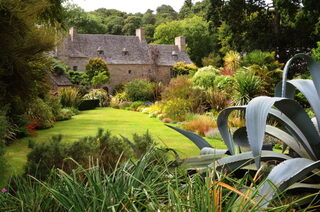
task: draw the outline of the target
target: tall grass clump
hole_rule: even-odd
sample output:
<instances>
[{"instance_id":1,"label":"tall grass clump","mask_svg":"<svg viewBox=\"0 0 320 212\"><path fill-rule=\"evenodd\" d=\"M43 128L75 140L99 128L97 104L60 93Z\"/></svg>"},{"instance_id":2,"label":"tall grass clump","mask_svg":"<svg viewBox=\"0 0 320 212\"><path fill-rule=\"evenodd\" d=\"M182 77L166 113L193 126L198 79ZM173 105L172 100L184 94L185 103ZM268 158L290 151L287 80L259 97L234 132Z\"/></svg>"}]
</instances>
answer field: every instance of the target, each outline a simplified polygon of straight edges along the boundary
<instances>
[{"instance_id":1,"label":"tall grass clump","mask_svg":"<svg viewBox=\"0 0 320 212\"><path fill-rule=\"evenodd\" d=\"M70 87L64 87L66 88L61 88L58 90L58 94L60 98L60 101L63 107L72 107L77 108L80 103L81 99L80 93L79 93L78 89Z\"/></svg>"}]
</instances>

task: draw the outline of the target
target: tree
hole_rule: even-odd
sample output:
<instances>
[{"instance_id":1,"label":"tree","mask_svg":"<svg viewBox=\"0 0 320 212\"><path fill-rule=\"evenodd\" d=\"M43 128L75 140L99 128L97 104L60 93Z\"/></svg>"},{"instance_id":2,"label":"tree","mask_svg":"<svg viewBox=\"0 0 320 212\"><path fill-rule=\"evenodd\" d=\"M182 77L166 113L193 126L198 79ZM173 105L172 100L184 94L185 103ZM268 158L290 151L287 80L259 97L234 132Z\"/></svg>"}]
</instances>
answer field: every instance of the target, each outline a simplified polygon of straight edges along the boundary
<instances>
[{"instance_id":1,"label":"tree","mask_svg":"<svg viewBox=\"0 0 320 212\"><path fill-rule=\"evenodd\" d=\"M195 16L193 17L178 21L173 21L161 24L156 28L154 36L155 40L155 43L169 44L173 44L175 37L182 35L186 37L187 46L187 50L191 58L197 65L201 65L201 59L209 54L212 50L214 45L212 37L209 32L208 28L209 26L207 22L200 17Z\"/></svg>"},{"instance_id":2,"label":"tree","mask_svg":"<svg viewBox=\"0 0 320 212\"><path fill-rule=\"evenodd\" d=\"M311 48L314 47L319 35L319 25L320 5L319 1L313 0L309 1L303 0L273 0L272 2L265 0L252 0L248 1L240 0L231 0L227 1L219 0L210 0L207 12L207 19L210 24L210 31L215 37L220 45L217 49L224 53L230 50L236 50L239 52L249 52L258 49L265 51L275 51L279 57L280 61L285 61L290 57L296 53L310 51Z\"/></svg>"},{"instance_id":3,"label":"tree","mask_svg":"<svg viewBox=\"0 0 320 212\"><path fill-rule=\"evenodd\" d=\"M110 34L119 35L123 34L122 31L122 29L124 25L124 18L119 16L109 16L108 18L107 16L105 23L106 21L106 33Z\"/></svg>"},{"instance_id":4,"label":"tree","mask_svg":"<svg viewBox=\"0 0 320 212\"><path fill-rule=\"evenodd\" d=\"M178 16L177 12L169 5L160 5L156 10L156 25L170 21L176 20Z\"/></svg>"},{"instance_id":5,"label":"tree","mask_svg":"<svg viewBox=\"0 0 320 212\"><path fill-rule=\"evenodd\" d=\"M103 59L99 58L91 58L86 66L86 71L89 80L94 87L98 87L109 81L110 75L109 70L106 63L105 63Z\"/></svg>"},{"instance_id":6,"label":"tree","mask_svg":"<svg viewBox=\"0 0 320 212\"><path fill-rule=\"evenodd\" d=\"M156 23L156 19L155 15L154 15L152 10L148 9L146 12L145 14L144 12L142 19L142 23L143 25L147 25L149 24L154 25Z\"/></svg>"},{"instance_id":7,"label":"tree","mask_svg":"<svg viewBox=\"0 0 320 212\"><path fill-rule=\"evenodd\" d=\"M182 19L188 17L192 15L192 9L193 5L192 0L185 0L184 3L179 12L179 18Z\"/></svg>"},{"instance_id":8,"label":"tree","mask_svg":"<svg viewBox=\"0 0 320 212\"><path fill-rule=\"evenodd\" d=\"M50 88L48 77L51 67L51 63L45 53L53 50L56 44L56 34L61 32L62 20L56 16L61 13L53 13L62 10L61 1L44 1L30 0L26 1L12 0L0 0L0 53L0 108L8 107L8 117L10 117L10 122L17 123L18 116L26 113L28 106L32 104L33 100L39 97L44 97L48 92ZM44 14L45 10L49 13Z\"/></svg>"},{"instance_id":9,"label":"tree","mask_svg":"<svg viewBox=\"0 0 320 212\"><path fill-rule=\"evenodd\" d=\"M122 30L125 35L135 35L135 31L136 29L141 27L142 23L142 18L138 16L128 16L124 21L124 25Z\"/></svg>"},{"instance_id":10,"label":"tree","mask_svg":"<svg viewBox=\"0 0 320 212\"><path fill-rule=\"evenodd\" d=\"M68 28L75 26L77 29L79 33L90 34L104 34L106 26L102 24L98 17L93 14L87 13L80 7L78 5L68 3L65 7L65 16Z\"/></svg>"}]
</instances>

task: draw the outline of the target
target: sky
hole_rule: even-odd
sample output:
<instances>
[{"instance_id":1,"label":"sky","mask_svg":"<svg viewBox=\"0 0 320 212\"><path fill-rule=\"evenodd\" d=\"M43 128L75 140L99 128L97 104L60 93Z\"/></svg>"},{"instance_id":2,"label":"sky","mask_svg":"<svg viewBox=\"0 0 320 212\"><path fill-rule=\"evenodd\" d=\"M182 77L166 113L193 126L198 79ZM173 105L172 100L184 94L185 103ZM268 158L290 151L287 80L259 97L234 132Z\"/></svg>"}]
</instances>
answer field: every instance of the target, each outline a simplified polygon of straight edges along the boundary
<instances>
[{"instance_id":1,"label":"sky","mask_svg":"<svg viewBox=\"0 0 320 212\"><path fill-rule=\"evenodd\" d=\"M92 11L99 8L115 9L129 13L135 13L139 12L143 13L147 11L147 9L151 9L155 11L157 7L163 5L163 4L170 5L178 12L182 6L184 2L184 0L68 0L78 5L86 11ZM199 1L201 0L193 0L194 3Z\"/></svg>"}]
</instances>

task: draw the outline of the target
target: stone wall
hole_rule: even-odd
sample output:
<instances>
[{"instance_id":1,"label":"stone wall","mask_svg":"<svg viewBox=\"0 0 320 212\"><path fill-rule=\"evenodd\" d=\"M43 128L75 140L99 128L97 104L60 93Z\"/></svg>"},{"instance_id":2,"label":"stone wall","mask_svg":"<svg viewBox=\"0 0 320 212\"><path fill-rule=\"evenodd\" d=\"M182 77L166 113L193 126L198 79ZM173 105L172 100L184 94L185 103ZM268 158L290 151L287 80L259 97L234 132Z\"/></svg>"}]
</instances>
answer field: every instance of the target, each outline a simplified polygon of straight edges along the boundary
<instances>
[{"instance_id":1,"label":"stone wall","mask_svg":"<svg viewBox=\"0 0 320 212\"><path fill-rule=\"evenodd\" d=\"M116 64L118 65L111 64L107 64L109 69L110 75L110 81L107 85L109 89L109 90L113 90L113 88L117 85L121 83L125 83L131 81L135 79L150 79L151 72L152 68L151 65L126 65Z\"/></svg>"}]
</instances>

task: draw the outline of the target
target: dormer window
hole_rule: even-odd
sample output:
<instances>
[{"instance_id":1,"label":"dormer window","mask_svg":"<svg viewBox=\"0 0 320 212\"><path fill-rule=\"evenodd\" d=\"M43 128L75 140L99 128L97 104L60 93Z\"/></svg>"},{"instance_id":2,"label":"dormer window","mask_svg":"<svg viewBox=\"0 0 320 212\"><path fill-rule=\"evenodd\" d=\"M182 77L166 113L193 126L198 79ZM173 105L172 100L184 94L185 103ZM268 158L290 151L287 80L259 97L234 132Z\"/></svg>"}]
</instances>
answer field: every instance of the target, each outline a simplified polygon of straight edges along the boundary
<instances>
[{"instance_id":1,"label":"dormer window","mask_svg":"<svg viewBox=\"0 0 320 212\"><path fill-rule=\"evenodd\" d=\"M122 55L124 56L129 54L128 50L125 48L123 48L122 51Z\"/></svg>"},{"instance_id":2,"label":"dormer window","mask_svg":"<svg viewBox=\"0 0 320 212\"><path fill-rule=\"evenodd\" d=\"M97 50L98 57L99 56L104 55L104 52L100 46L99 46Z\"/></svg>"},{"instance_id":3,"label":"dormer window","mask_svg":"<svg viewBox=\"0 0 320 212\"><path fill-rule=\"evenodd\" d=\"M172 51L172 56L174 60L177 60L178 59L178 55L176 51Z\"/></svg>"}]
</instances>

